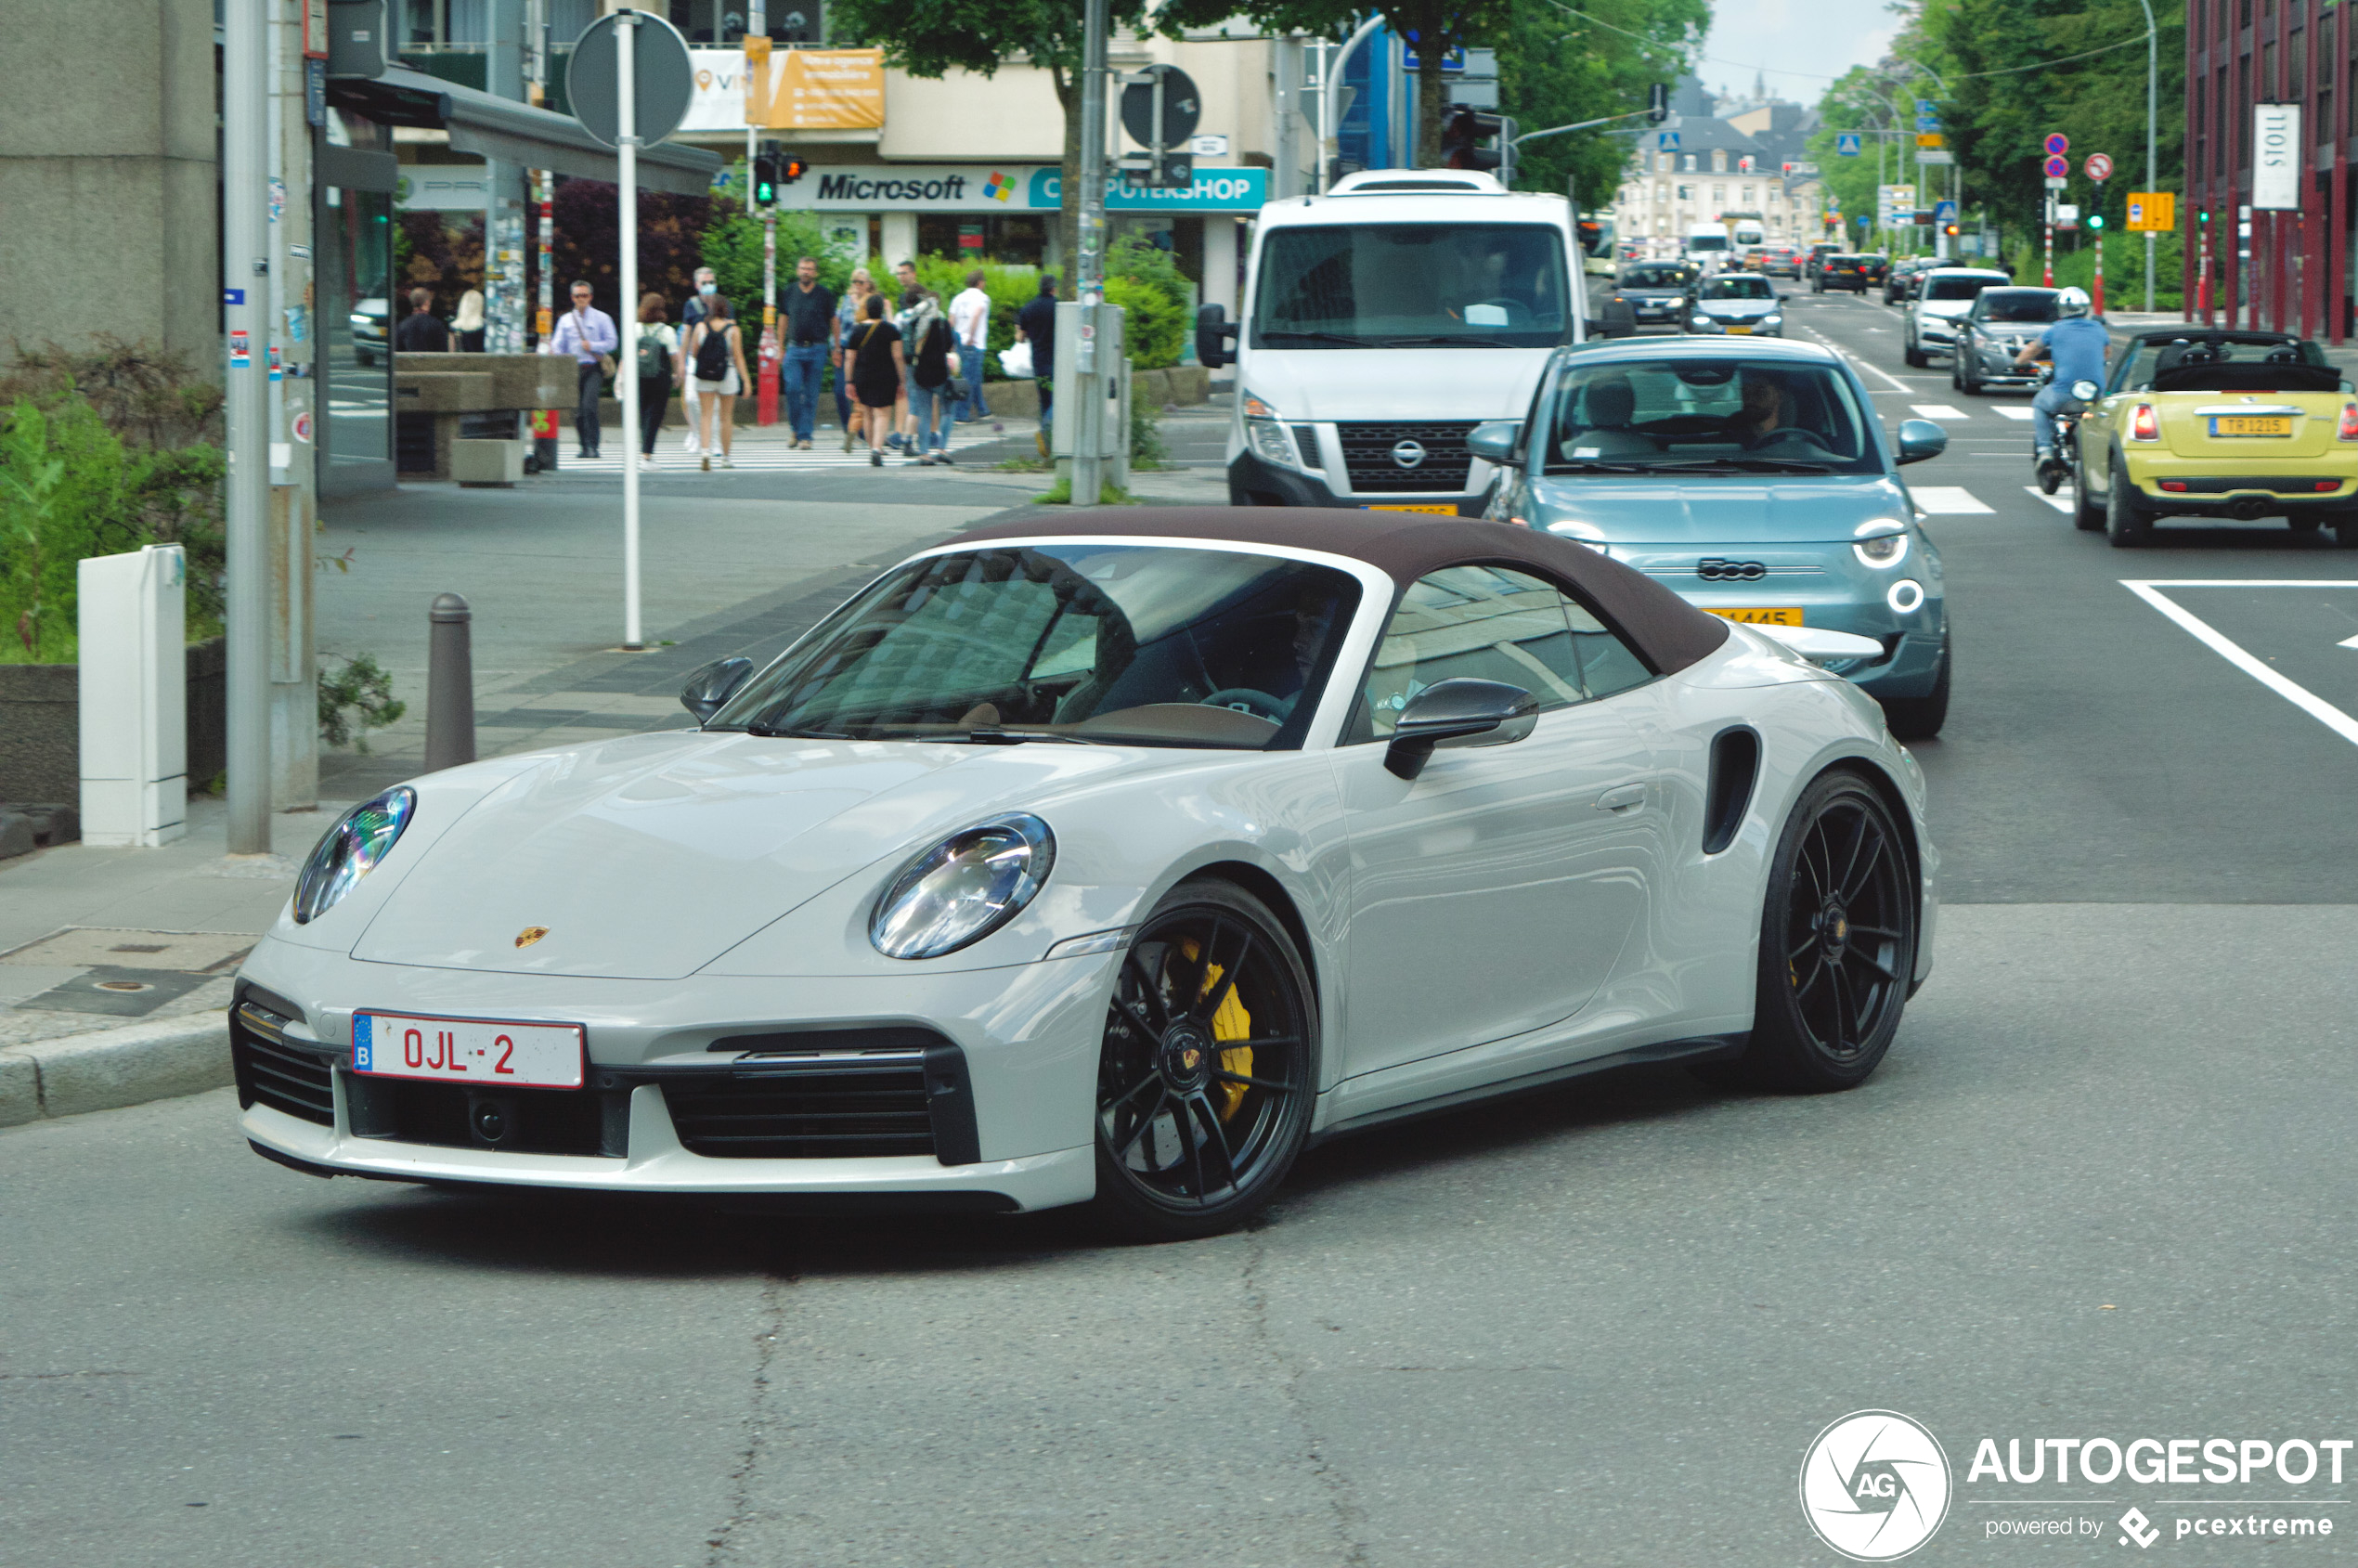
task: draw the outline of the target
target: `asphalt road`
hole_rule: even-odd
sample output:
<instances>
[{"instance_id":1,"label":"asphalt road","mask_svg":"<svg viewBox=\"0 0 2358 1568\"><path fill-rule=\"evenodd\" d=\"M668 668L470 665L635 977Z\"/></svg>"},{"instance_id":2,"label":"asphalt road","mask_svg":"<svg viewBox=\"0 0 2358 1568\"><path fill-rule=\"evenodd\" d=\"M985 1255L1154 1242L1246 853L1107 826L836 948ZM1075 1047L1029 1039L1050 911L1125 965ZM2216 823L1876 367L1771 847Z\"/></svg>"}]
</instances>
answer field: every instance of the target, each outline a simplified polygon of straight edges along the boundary
<instances>
[{"instance_id":1,"label":"asphalt road","mask_svg":"<svg viewBox=\"0 0 2358 1568\"><path fill-rule=\"evenodd\" d=\"M2152 1551L2177 1563L2249 1563L2259 1548L2173 1534L2177 1519L2240 1512L2336 1522L2334 1536L2269 1539L2269 1561L2358 1561L2358 1461L2339 1484L2030 1485L1967 1479L1980 1438L2354 1438L2358 914L2351 906L2358 746L2121 585L2124 578L2304 584L2158 590L2224 639L2344 712L2358 712L2358 559L2259 526L2207 530L2123 553L2028 494L2028 429L1898 366L1896 317L1872 303L1799 297L1789 319L1861 356L1888 421L1918 403L1961 408L1950 455L1908 473L1951 506L1960 491L1990 510L1937 517L1963 649L1950 732L1923 748L1951 876L1936 973L1878 1077L1854 1095L1805 1100L1726 1094L1674 1071L1631 1072L1324 1147L1258 1229L1186 1247L1102 1249L1058 1219L811 1225L749 1212L478 1199L292 1174L246 1153L227 1093L0 1132L0 1563L1496 1565L1833 1564L1795 1501L1803 1452L1828 1421L1868 1406L1905 1411L1939 1436L1956 1481L1949 1521L1911 1562L2079 1562L2124 1555L2112 1522L2133 1503L2165 1530ZM1991 1536L1996 1525L2068 1516L2102 1523L2089 1538Z\"/></svg>"}]
</instances>

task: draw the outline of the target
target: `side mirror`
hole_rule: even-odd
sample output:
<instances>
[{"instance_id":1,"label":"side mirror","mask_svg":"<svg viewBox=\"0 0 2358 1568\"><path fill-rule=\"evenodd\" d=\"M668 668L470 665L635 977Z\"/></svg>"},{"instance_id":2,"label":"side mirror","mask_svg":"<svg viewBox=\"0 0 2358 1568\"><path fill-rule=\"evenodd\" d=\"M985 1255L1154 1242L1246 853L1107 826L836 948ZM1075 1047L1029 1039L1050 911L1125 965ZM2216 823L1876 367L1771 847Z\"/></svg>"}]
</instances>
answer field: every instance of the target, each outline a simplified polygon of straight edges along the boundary
<instances>
[{"instance_id":1,"label":"side mirror","mask_svg":"<svg viewBox=\"0 0 2358 1568\"><path fill-rule=\"evenodd\" d=\"M1601 335L1607 338L1623 338L1636 335L1638 328L1634 305L1624 295L1616 291L1604 301L1601 309Z\"/></svg>"},{"instance_id":2,"label":"side mirror","mask_svg":"<svg viewBox=\"0 0 2358 1568\"><path fill-rule=\"evenodd\" d=\"M1503 467L1511 464L1515 448L1521 437L1522 421L1498 420L1477 424L1464 438L1465 447L1472 456Z\"/></svg>"},{"instance_id":3,"label":"side mirror","mask_svg":"<svg viewBox=\"0 0 2358 1568\"><path fill-rule=\"evenodd\" d=\"M2073 397L2083 402L2094 400L2102 395L2102 389L2099 383L2092 380L2080 379L2072 383L2070 391Z\"/></svg>"},{"instance_id":4,"label":"side mirror","mask_svg":"<svg viewBox=\"0 0 2358 1568\"><path fill-rule=\"evenodd\" d=\"M1900 422L1898 434L1898 464L1907 465L1939 456L1947 450L1948 435L1942 427L1929 420L1911 419Z\"/></svg>"},{"instance_id":5,"label":"side mirror","mask_svg":"<svg viewBox=\"0 0 2358 1568\"><path fill-rule=\"evenodd\" d=\"M680 702L701 723L707 722L751 677L755 667L751 660L742 657L732 657L707 663L693 672L680 693Z\"/></svg>"},{"instance_id":6,"label":"side mirror","mask_svg":"<svg viewBox=\"0 0 2358 1568\"><path fill-rule=\"evenodd\" d=\"M1459 677L1442 680L1418 693L1399 715L1384 761L1385 769L1403 780L1414 780L1421 771L1437 744L1483 734L1496 737L1486 744L1505 744L1526 736L1535 721L1537 701L1527 690L1500 682Z\"/></svg>"},{"instance_id":7,"label":"side mirror","mask_svg":"<svg viewBox=\"0 0 2358 1568\"><path fill-rule=\"evenodd\" d=\"M1238 325L1227 322L1224 307L1218 304L1206 304L1198 311L1196 333L1198 360L1207 369L1217 369L1234 363L1236 358L1232 346L1237 336Z\"/></svg>"}]
</instances>

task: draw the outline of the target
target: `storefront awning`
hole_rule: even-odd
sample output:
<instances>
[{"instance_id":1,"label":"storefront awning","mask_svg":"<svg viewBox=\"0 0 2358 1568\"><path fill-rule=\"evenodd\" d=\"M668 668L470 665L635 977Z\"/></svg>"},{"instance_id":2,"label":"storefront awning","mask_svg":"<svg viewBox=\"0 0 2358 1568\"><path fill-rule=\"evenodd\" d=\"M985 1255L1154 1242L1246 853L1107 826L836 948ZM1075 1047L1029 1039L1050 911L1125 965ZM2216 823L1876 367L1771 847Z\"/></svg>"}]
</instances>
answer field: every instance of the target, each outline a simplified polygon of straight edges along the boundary
<instances>
[{"instance_id":1,"label":"storefront awning","mask_svg":"<svg viewBox=\"0 0 2358 1568\"><path fill-rule=\"evenodd\" d=\"M414 71L394 67L373 81L337 80L328 84L329 103L388 124L447 129L454 150L570 175L615 183L618 179L616 152L595 140L575 118L500 97ZM667 143L640 149L638 180L644 188L681 195L706 195L722 162L719 155L704 149Z\"/></svg>"}]
</instances>

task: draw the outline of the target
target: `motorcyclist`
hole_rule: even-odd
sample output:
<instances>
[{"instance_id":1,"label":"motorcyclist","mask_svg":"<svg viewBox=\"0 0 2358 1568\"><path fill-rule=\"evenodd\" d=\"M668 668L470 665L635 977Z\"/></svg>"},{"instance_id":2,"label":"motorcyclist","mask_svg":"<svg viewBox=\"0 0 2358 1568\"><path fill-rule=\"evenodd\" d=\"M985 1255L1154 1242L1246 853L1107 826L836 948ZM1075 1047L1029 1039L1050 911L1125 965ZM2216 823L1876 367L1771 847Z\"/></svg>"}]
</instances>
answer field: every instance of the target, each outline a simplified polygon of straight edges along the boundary
<instances>
[{"instance_id":1,"label":"motorcyclist","mask_svg":"<svg viewBox=\"0 0 2358 1568\"><path fill-rule=\"evenodd\" d=\"M2056 457L2057 434L2054 416L2059 409L2075 401L2069 389L2080 380L2103 382L2110 340L2108 330L2091 316L2091 297L2078 287L2066 287L2057 295L2058 317L2015 356L2016 368L2026 369L2041 358L2053 359L2054 371L2051 381L2032 400L2035 460L2042 463Z\"/></svg>"}]
</instances>

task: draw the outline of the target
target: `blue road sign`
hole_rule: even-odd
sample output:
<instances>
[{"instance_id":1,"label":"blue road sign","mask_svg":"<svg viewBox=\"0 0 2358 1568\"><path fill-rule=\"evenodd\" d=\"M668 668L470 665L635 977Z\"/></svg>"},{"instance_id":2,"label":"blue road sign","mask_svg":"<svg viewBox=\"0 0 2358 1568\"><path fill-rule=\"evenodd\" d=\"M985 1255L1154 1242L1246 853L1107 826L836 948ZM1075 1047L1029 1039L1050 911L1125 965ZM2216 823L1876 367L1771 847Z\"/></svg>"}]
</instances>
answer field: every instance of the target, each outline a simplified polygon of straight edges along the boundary
<instances>
[{"instance_id":1,"label":"blue road sign","mask_svg":"<svg viewBox=\"0 0 2358 1568\"><path fill-rule=\"evenodd\" d=\"M1937 201L1933 211L1935 225L1943 226L1958 220L1958 206L1956 202L1949 201Z\"/></svg>"},{"instance_id":2,"label":"blue road sign","mask_svg":"<svg viewBox=\"0 0 2358 1568\"><path fill-rule=\"evenodd\" d=\"M1669 151L1678 150L1680 144L1679 133L1676 131L1662 131L1657 134L1657 146L1659 150Z\"/></svg>"},{"instance_id":3,"label":"blue road sign","mask_svg":"<svg viewBox=\"0 0 2358 1568\"><path fill-rule=\"evenodd\" d=\"M1940 122L1937 115L1922 114L1916 118L1916 129L1921 134L1936 134L1940 132L1942 128Z\"/></svg>"},{"instance_id":4,"label":"blue road sign","mask_svg":"<svg viewBox=\"0 0 2358 1568\"><path fill-rule=\"evenodd\" d=\"M1862 146L1862 136L1857 132L1842 132L1837 135L1836 150L1838 156L1860 156Z\"/></svg>"}]
</instances>

